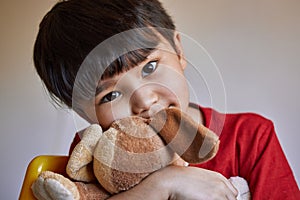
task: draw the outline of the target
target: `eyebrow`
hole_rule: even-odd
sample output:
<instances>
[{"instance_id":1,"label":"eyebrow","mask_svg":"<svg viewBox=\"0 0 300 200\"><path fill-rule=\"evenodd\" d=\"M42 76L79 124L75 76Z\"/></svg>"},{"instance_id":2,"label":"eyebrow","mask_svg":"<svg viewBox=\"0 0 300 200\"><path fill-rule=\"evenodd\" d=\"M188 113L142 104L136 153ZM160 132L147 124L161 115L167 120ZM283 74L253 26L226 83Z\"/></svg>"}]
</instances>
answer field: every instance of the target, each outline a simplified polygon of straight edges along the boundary
<instances>
[{"instance_id":1,"label":"eyebrow","mask_svg":"<svg viewBox=\"0 0 300 200\"><path fill-rule=\"evenodd\" d=\"M114 80L108 80L110 81L106 81L102 84L99 84L96 88L95 96L96 96L105 90L110 86L116 83L116 81Z\"/></svg>"}]
</instances>

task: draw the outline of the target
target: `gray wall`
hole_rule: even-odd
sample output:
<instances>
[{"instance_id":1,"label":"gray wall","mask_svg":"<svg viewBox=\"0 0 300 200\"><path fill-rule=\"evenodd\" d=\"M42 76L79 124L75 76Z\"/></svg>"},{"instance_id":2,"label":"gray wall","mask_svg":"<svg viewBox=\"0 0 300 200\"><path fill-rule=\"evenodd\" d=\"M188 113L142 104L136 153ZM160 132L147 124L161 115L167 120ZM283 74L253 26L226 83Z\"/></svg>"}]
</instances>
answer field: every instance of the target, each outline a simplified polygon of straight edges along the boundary
<instances>
[{"instance_id":1,"label":"gray wall","mask_svg":"<svg viewBox=\"0 0 300 200\"><path fill-rule=\"evenodd\" d=\"M236 0L219 1L189 0L164 0L165 5L175 19L179 30L194 39L204 47L213 59L217 66L224 84L226 99L226 107L221 109L225 109L229 112L251 111L260 113L274 121L280 141L297 178L299 181L300 171L296 166L300 166L300 158L296 155L299 150L298 142L300 138L298 129L300 96L298 88L300 84L300 62L299 58L300 46L300 29L299 25L300 13L300 3L296 0L267 0L263 1L255 0L240 1ZM29 0L25 1L9 0L1 0L0 5L1 44L0 63L0 130L1 136L0 145L1 167L0 177L3 182L0 188L0 199L17 199L23 179L27 164L34 156L42 154L66 154L74 133L80 127L78 119L72 112L65 109L55 109L52 105L35 72L32 61L32 48L37 31L38 24L45 13L56 1L50 0ZM200 104L211 106L211 100L201 94L198 100ZM186 43L185 49L189 52L189 47Z\"/></svg>"}]
</instances>

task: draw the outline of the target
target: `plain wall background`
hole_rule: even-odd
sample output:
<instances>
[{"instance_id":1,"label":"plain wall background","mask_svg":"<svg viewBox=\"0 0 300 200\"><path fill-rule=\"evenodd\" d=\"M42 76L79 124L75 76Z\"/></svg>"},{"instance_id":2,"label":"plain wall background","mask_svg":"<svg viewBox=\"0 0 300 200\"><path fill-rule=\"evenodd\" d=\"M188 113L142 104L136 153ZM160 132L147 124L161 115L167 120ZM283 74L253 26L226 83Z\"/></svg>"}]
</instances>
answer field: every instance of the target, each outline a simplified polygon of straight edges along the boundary
<instances>
[{"instance_id":1,"label":"plain wall background","mask_svg":"<svg viewBox=\"0 0 300 200\"><path fill-rule=\"evenodd\" d=\"M300 82L300 2L296 0L248 0L244 1L232 0L221 1L211 0L163 0L167 9L174 18L178 28L182 32L190 36L205 47L217 65L225 85L227 100L227 112L233 112L250 111L259 113L273 120L281 143L299 184L300 176L299 140L300 142L299 130L300 94L299 90ZM40 20L56 1L50 0L28 0L24 1L10 0L1 0L0 7L1 46L0 51L0 131L1 135L0 146L1 166L0 179L5 181L1 182L0 193L0 199L17 199L28 162L36 155L45 154L66 154L74 134L78 127L77 120L74 120L73 113L65 109L54 109L34 70L32 59L32 49ZM204 98L199 102L209 106L209 102Z\"/></svg>"}]
</instances>

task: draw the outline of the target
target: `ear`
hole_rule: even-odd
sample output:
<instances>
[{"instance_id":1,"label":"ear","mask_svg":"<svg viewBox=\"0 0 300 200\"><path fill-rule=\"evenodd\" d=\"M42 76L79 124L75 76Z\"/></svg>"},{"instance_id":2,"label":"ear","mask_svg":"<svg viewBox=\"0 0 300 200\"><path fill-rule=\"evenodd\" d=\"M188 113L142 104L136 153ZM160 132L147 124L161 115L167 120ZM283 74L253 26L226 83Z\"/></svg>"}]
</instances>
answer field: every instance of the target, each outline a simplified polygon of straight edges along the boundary
<instances>
[{"instance_id":1,"label":"ear","mask_svg":"<svg viewBox=\"0 0 300 200\"><path fill-rule=\"evenodd\" d=\"M186 161L190 163L202 163L211 159L215 156L218 150L219 146L219 139L217 135L202 125L194 121L191 117L186 114L182 112L177 108L168 108L161 111L154 115L152 120L150 124L159 134L168 146Z\"/></svg>"},{"instance_id":2,"label":"ear","mask_svg":"<svg viewBox=\"0 0 300 200\"><path fill-rule=\"evenodd\" d=\"M179 63L180 61L183 71L186 68L187 64L186 60L184 55L183 48L181 41L181 37L179 33L180 32L175 31L174 34L174 40L177 56L178 54Z\"/></svg>"}]
</instances>

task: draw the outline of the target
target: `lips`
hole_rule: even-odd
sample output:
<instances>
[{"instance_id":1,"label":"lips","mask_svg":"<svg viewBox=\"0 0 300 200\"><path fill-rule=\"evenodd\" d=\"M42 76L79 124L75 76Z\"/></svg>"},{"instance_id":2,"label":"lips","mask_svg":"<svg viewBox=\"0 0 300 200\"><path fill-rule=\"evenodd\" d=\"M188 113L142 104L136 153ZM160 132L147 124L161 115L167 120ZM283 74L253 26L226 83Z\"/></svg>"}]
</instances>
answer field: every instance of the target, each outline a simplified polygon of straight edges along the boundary
<instances>
[{"instance_id":1,"label":"lips","mask_svg":"<svg viewBox=\"0 0 300 200\"><path fill-rule=\"evenodd\" d=\"M166 108L165 106L158 104L153 104L149 109L141 113L139 116L143 118L149 119L154 115L165 108Z\"/></svg>"},{"instance_id":2,"label":"lips","mask_svg":"<svg viewBox=\"0 0 300 200\"><path fill-rule=\"evenodd\" d=\"M176 107L172 104L168 106L163 105L159 104L155 104L151 106L149 110L146 111L141 113L139 116L146 119L150 119L156 114L162 110L166 109L167 108L174 108Z\"/></svg>"}]
</instances>

